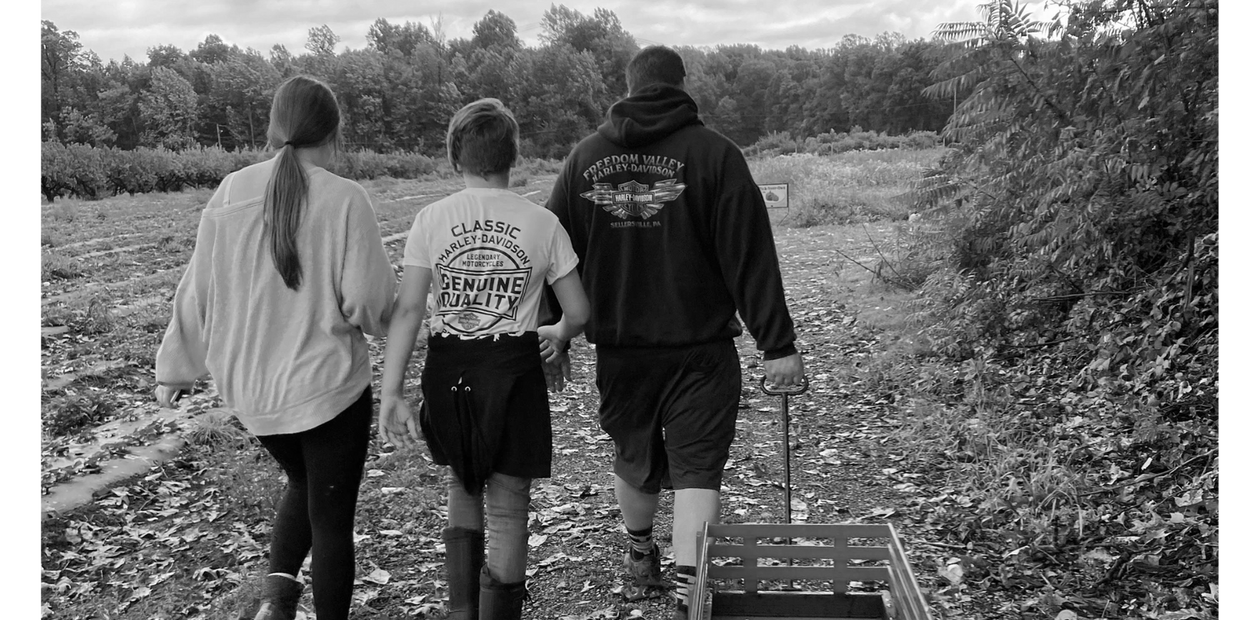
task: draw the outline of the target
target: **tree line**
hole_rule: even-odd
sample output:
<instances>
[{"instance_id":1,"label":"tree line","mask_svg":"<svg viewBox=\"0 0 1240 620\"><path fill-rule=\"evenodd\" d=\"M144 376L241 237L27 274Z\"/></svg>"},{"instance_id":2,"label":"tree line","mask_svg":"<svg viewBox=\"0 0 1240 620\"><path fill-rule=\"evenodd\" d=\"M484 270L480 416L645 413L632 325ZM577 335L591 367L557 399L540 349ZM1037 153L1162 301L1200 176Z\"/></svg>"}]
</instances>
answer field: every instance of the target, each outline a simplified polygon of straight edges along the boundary
<instances>
[{"instance_id":1,"label":"tree line","mask_svg":"<svg viewBox=\"0 0 1240 620\"><path fill-rule=\"evenodd\" d=\"M82 46L76 33L42 21L42 120L44 140L128 149L144 146L179 150L198 146L259 147L265 142L266 118L274 89L284 78L301 73L313 74L333 85L345 113L346 142L354 148L429 153L441 152L447 120L460 105L484 96L503 100L522 121L524 154L559 158L601 122L610 104L625 96L624 67L639 47L613 12L599 7L590 15L554 3L542 16L538 46L527 46L518 36L514 20L492 9L473 25L472 37L447 39L439 22L394 24L380 17L369 28L366 47L337 52L340 40L327 24L309 30L304 52L295 54L278 43L267 53L231 45L212 33L190 51L166 44L148 48L146 63L129 58L106 62ZM921 92L933 83L931 70L948 57L946 44L885 33L871 39L850 34L830 50L765 50L753 45L721 45L710 48L675 46L687 62L688 88L698 102L703 120L745 146L770 133L786 132L796 139L858 128L891 134L943 128L953 110L953 98L931 98Z\"/></svg>"}]
</instances>

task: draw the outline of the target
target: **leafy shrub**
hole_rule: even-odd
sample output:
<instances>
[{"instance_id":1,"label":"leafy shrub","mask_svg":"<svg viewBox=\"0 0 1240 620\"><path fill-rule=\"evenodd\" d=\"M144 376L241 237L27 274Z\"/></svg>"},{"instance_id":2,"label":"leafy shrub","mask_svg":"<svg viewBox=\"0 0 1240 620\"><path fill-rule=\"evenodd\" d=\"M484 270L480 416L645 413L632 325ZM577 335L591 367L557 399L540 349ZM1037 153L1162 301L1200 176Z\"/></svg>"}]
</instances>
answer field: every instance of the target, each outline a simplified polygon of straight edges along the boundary
<instances>
[{"instance_id":1,"label":"leafy shrub","mask_svg":"<svg viewBox=\"0 0 1240 620\"><path fill-rule=\"evenodd\" d=\"M1122 616L1217 615L1218 541L1218 432L1219 346L1218 3L1119 3L1095 0L1072 4L1070 17L1046 39L1028 35L1040 29L1012 0L988 2L988 22L944 25L942 35L957 42L957 55L942 66L929 93L948 98L958 89L970 92L944 133L955 146L916 191L914 208L946 231L934 257L941 267L926 278L913 318L931 340L936 363L956 367L930 380L945 406L911 410L900 437L929 468L953 460L951 484L973 503L961 512L981 526L958 533L973 546L998 548L999 573L1024 565L1049 565L1099 547L1129 557L1159 557L1159 574L1109 574L1081 594L1105 590L1113 600L1141 601ZM1105 615L1096 605L1089 616Z\"/></svg>"},{"instance_id":2,"label":"leafy shrub","mask_svg":"<svg viewBox=\"0 0 1240 620\"><path fill-rule=\"evenodd\" d=\"M85 145L75 144L44 143L42 154L41 190L46 199L50 202L61 196L74 196L93 199L106 195L107 181L106 151Z\"/></svg>"},{"instance_id":3,"label":"leafy shrub","mask_svg":"<svg viewBox=\"0 0 1240 620\"><path fill-rule=\"evenodd\" d=\"M544 175L558 175L562 168L562 160L552 160L540 158L533 158L519 157L514 169L531 176Z\"/></svg>"},{"instance_id":4,"label":"leafy shrub","mask_svg":"<svg viewBox=\"0 0 1240 620\"><path fill-rule=\"evenodd\" d=\"M795 138L788 132L773 132L762 137L754 144L742 150L748 156L772 156L796 153L801 153L825 156L854 151L862 151L896 149L932 149L938 147L941 140L936 133L927 131L917 131L901 136L892 136L854 127L848 132L832 132L801 138Z\"/></svg>"},{"instance_id":5,"label":"leafy shrub","mask_svg":"<svg viewBox=\"0 0 1240 620\"><path fill-rule=\"evenodd\" d=\"M182 151L176 156L168 159L178 159L182 164L181 173L183 184L193 187L215 187L229 173L239 168L237 158L233 154L218 147L201 147Z\"/></svg>"},{"instance_id":6,"label":"leafy shrub","mask_svg":"<svg viewBox=\"0 0 1240 620\"><path fill-rule=\"evenodd\" d=\"M1056 40L1008 38L992 33L981 44L973 38L959 46L960 56L943 67L933 91L949 97L966 75L972 94L961 103L946 132L961 143L917 192L922 208L962 218L952 269L969 274L964 298L978 300L1000 296L1013 316L1004 332L976 331L973 303L962 304L955 292L940 297L939 318L952 326L943 332L944 344L975 337L995 344L1024 346L1073 338L1098 345L1095 359L1077 365L1082 385L1091 385L1108 375L1121 380L1152 403L1210 396L1210 389L1182 389L1166 381L1188 367L1204 370L1203 385L1216 385L1217 361L1210 368L1209 355L1217 341L1218 109L1217 16L1213 3L1161 6L1153 13L1129 12L1137 27L1113 33L1100 25L1115 17L1098 1L1076 7L1064 36Z\"/></svg>"},{"instance_id":7,"label":"leafy shrub","mask_svg":"<svg viewBox=\"0 0 1240 620\"><path fill-rule=\"evenodd\" d=\"M435 160L420 154L403 151L391 153L379 153L366 149L340 153L333 164L333 171L342 176L356 180L386 177L407 179L432 174L438 169Z\"/></svg>"},{"instance_id":8,"label":"leafy shrub","mask_svg":"<svg viewBox=\"0 0 1240 620\"><path fill-rule=\"evenodd\" d=\"M112 164L109 175L109 183L114 194L126 193L130 195L154 192L161 186L161 178L166 177L171 166L169 161L149 148L141 148L136 150L128 151L116 149L111 152Z\"/></svg>"},{"instance_id":9,"label":"leafy shrub","mask_svg":"<svg viewBox=\"0 0 1240 620\"><path fill-rule=\"evenodd\" d=\"M124 193L132 195L141 193L182 191L187 188L214 188L228 173L271 157L272 151L250 149L227 151L217 147L198 147L177 151L161 148L142 147L132 150L44 142L42 146L42 168L41 191L49 202L63 196L96 198ZM402 152L382 154L367 150L340 153L332 169L346 178L371 179L382 177L409 178L442 173L444 163L416 153Z\"/></svg>"},{"instance_id":10,"label":"leafy shrub","mask_svg":"<svg viewBox=\"0 0 1240 620\"><path fill-rule=\"evenodd\" d=\"M876 133L855 126L846 133L840 131L808 136L798 139L785 131L778 131L762 136L753 144L744 149L745 156L772 156L799 153L824 156L859 151L898 149L908 149L919 150L936 148L940 142L939 134L929 131L916 131L903 135L888 135L884 133Z\"/></svg>"},{"instance_id":11,"label":"leafy shrub","mask_svg":"<svg viewBox=\"0 0 1240 620\"><path fill-rule=\"evenodd\" d=\"M105 391L95 390L86 390L79 394L70 394L52 399L52 405L44 410L47 412L43 420L43 431L55 437L69 435L104 422L112 416L116 409L115 405L110 401Z\"/></svg>"},{"instance_id":12,"label":"leafy shrub","mask_svg":"<svg viewBox=\"0 0 1240 620\"><path fill-rule=\"evenodd\" d=\"M373 179L382 176L386 176L386 166L381 155L368 149L360 149L339 154L333 163L333 171L342 176L354 179Z\"/></svg>"},{"instance_id":13,"label":"leafy shrub","mask_svg":"<svg viewBox=\"0 0 1240 620\"><path fill-rule=\"evenodd\" d=\"M437 167L435 161L423 154L402 151L385 155L388 161L386 175L393 178L408 179L416 178L434 173Z\"/></svg>"},{"instance_id":14,"label":"leafy shrub","mask_svg":"<svg viewBox=\"0 0 1240 620\"><path fill-rule=\"evenodd\" d=\"M904 137L902 148L923 149L930 149L939 146L940 138L936 133L927 131L913 132Z\"/></svg>"},{"instance_id":15,"label":"leafy shrub","mask_svg":"<svg viewBox=\"0 0 1240 620\"><path fill-rule=\"evenodd\" d=\"M756 152L775 154L777 155L798 152L799 148L797 141L793 139L789 133L785 132L775 132L769 133L759 138L752 148Z\"/></svg>"}]
</instances>

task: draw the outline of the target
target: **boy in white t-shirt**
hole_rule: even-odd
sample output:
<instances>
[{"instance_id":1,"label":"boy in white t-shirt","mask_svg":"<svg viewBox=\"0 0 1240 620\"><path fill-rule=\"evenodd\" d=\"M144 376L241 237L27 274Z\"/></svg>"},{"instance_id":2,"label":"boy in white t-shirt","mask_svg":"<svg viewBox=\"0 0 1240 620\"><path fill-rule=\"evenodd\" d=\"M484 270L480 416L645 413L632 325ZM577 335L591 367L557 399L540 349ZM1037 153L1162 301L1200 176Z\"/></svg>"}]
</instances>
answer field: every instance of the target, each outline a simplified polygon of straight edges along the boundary
<instances>
[{"instance_id":1,"label":"boy in white t-shirt","mask_svg":"<svg viewBox=\"0 0 1240 620\"><path fill-rule=\"evenodd\" d=\"M568 236L553 213L507 190L509 171L517 158L518 126L510 111L495 99L482 99L464 106L451 118L446 145L454 169L463 175L467 188L428 206L415 217L404 253L405 270L388 333L380 407L380 435L398 447L411 446L414 438L424 439L435 463L451 466L447 528L443 531L449 587L449 618L520 619L527 555L529 493L532 479L551 475L551 422L539 340L554 348L582 332L590 310L576 270L577 259ZM422 381L424 401L416 423L403 394L404 375L430 296L430 334ZM538 327L538 311L545 284L549 284L564 312L558 324ZM483 504L484 490L488 539L484 563Z\"/></svg>"}]
</instances>

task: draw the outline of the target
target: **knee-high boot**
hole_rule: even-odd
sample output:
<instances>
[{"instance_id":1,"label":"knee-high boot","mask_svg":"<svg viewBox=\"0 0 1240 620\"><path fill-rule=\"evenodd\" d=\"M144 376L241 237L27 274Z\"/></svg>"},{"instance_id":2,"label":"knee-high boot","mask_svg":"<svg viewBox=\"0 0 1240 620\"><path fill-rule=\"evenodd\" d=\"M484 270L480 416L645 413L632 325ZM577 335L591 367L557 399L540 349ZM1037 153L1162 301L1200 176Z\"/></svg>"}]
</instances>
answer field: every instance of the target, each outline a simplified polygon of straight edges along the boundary
<instances>
[{"instance_id":1,"label":"knee-high boot","mask_svg":"<svg viewBox=\"0 0 1240 620\"><path fill-rule=\"evenodd\" d=\"M448 578L449 598L449 610L448 619L453 620L479 620L479 580L484 558L484 536L480 531L456 527L450 527L443 530L443 536L446 552L446 560L445 565Z\"/></svg>"},{"instance_id":2,"label":"knee-high boot","mask_svg":"<svg viewBox=\"0 0 1240 620\"><path fill-rule=\"evenodd\" d=\"M480 578L479 620L520 620L523 602L527 593L524 580L513 583L505 583L495 580L490 573L489 568L483 567Z\"/></svg>"}]
</instances>

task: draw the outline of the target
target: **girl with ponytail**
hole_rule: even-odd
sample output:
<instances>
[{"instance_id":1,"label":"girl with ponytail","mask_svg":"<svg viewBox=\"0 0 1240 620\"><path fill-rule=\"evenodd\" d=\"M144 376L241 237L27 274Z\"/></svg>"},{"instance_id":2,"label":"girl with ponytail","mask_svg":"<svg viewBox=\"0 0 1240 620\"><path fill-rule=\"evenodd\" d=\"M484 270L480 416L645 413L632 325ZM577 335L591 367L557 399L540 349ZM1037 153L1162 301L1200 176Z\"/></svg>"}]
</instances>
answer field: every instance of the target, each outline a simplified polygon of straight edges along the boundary
<instances>
[{"instance_id":1,"label":"girl with ponytail","mask_svg":"<svg viewBox=\"0 0 1240 620\"><path fill-rule=\"evenodd\" d=\"M309 76L296 76L279 85L273 99L267 134L273 157L230 174L222 182L202 213L195 249L175 294L172 316L156 358L157 400L167 408L209 373L223 401L276 460L289 478L272 527L269 566L255 620L293 620L302 589L298 572L312 550L314 603L319 620L347 619L354 577L353 521L373 416L371 363L365 334L385 336L396 290L395 276L383 246L374 209L364 188L327 170L339 147L341 116L335 96L326 84Z\"/></svg>"}]
</instances>

